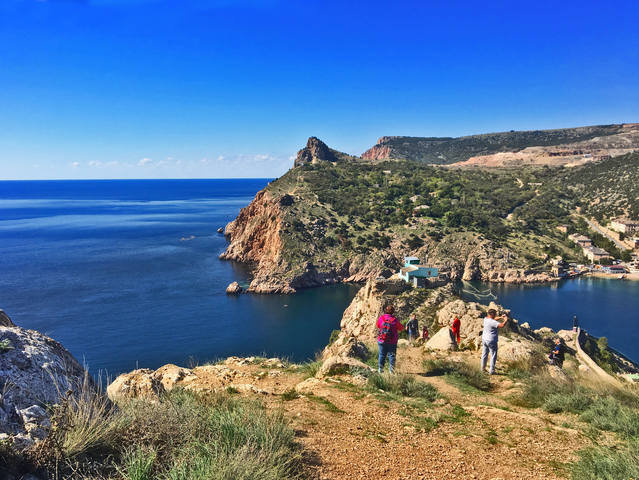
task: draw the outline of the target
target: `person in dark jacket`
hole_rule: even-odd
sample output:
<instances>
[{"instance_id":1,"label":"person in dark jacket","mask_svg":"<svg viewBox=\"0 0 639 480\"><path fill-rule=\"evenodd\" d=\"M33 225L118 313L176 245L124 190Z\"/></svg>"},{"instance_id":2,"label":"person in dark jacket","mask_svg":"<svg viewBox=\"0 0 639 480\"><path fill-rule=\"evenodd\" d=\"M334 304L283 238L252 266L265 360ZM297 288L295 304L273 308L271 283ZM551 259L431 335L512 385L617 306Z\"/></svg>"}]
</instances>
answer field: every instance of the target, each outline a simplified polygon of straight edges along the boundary
<instances>
[{"instance_id":1,"label":"person in dark jacket","mask_svg":"<svg viewBox=\"0 0 639 480\"><path fill-rule=\"evenodd\" d=\"M413 342L417 339L419 334L418 331L418 321L414 312L410 317L408 322L407 322L406 326L408 337L409 342Z\"/></svg>"},{"instance_id":2,"label":"person in dark jacket","mask_svg":"<svg viewBox=\"0 0 639 480\"><path fill-rule=\"evenodd\" d=\"M561 339L562 338L555 338L555 345L552 351L549 356L551 364L562 368L565 356L565 348Z\"/></svg>"}]
</instances>

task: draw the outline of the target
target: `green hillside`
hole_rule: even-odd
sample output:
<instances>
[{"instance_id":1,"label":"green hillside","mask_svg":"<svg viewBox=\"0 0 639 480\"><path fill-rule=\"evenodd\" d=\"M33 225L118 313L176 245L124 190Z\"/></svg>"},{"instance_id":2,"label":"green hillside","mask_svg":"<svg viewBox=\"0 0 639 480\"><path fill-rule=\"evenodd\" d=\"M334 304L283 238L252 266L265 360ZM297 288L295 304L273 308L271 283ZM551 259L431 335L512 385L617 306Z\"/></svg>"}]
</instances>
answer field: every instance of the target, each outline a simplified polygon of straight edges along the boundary
<instances>
[{"instance_id":1,"label":"green hillside","mask_svg":"<svg viewBox=\"0 0 639 480\"><path fill-rule=\"evenodd\" d=\"M408 137L404 136L388 137L382 137L377 145L367 152L363 156L381 147L388 147L388 153L385 158L417 161L434 164L449 164L466 160L470 157L510 151L517 151L530 146L552 146L589 140L596 137L603 137L620 133L622 129L621 125L594 126L549 130L517 131L483 134L453 138L447 137L440 138L434 137Z\"/></svg>"}]
</instances>

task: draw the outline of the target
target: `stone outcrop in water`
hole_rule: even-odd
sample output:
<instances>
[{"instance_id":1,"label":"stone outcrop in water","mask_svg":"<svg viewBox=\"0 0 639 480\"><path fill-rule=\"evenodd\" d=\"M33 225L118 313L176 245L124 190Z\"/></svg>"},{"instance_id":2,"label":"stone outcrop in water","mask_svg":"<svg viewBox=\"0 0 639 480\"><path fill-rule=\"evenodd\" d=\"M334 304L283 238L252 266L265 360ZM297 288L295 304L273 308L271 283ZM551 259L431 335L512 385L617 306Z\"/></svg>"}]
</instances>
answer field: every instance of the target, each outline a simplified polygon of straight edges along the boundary
<instances>
[{"instance_id":1,"label":"stone outcrop in water","mask_svg":"<svg viewBox=\"0 0 639 480\"><path fill-rule=\"evenodd\" d=\"M15 325L5 313L0 310L0 440L10 440L16 448L24 448L45 437L50 424L46 407L57 404L69 392L73 395L78 394L82 388L93 388L93 383L77 360L58 342L36 331L24 329Z\"/></svg>"}]
</instances>

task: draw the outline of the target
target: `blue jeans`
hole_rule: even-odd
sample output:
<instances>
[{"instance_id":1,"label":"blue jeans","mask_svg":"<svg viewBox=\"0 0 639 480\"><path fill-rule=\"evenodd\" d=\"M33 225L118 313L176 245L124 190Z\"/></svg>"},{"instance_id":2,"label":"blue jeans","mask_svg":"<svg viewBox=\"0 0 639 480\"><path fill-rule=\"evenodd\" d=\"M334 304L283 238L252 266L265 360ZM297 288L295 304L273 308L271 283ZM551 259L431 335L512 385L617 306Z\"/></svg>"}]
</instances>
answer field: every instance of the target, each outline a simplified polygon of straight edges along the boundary
<instances>
[{"instance_id":1,"label":"blue jeans","mask_svg":"<svg viewBox=\"0 0 639 480\"><path fill-rule=\"evenodd\" d=\"M381 373L383 370L387 355L389 362L389 369L390 373L393 373L395 362L397 344L390 344L378 343L379 348L378 371Z\"/></svg>"}]
</instances>

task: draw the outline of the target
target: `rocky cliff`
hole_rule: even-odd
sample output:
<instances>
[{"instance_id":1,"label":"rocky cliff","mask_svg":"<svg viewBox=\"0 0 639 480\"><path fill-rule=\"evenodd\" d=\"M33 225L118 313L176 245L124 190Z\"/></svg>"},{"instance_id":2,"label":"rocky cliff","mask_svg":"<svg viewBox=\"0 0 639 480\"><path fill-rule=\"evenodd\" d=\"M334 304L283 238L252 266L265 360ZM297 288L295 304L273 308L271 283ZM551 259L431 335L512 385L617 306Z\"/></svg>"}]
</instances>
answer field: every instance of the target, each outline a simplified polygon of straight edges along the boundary
<instances>
[{"instance_id":1,"label":"rocky cliff","mask_svg":"<svg viewBox=\"0 0 639 480\"><path fill-rule=\"evenodd\" d=\"M4 312L0 311L0 441L8 441L18 449L22 449L45 437L50 426L48 409L59 402L63 396L78 394L84 387L93 389L93 382L86 376L86 372L73 356L58 342L36 331L24 329L15 325Z\"/></svg>"},{"instance_id":2,"label":"rocky cliff","mask_svg":"<svg viewBox=\"0 0 639 480\"><path fill-rule=\"evenodd\" d=\"M337 162L354 161L358 160L357 157L352 156L342 152L329 148L326 144L316 137L309 137L306 147L298 151L294 164L295 167L310 164L314 165L323 162Z\"/></svg>"},{"instance_id":3,"label":"rocky cliff","mask_svg":"<svg viewBox=\"0 0 639 480\"><path fill-rule=\"evenodd\" d=\"M639 124L619 124L613 125L592 126L552 130L516 131L475 135L455 138L445 137L422 137L388 136L381 137L375 145L362 154L362 158L370 161L397 160L413 160L433 164L453 164L461 166L506 167L533 165L574 166L612 156L625 154L639 149Z\"/></svg>"}]
</instances>

